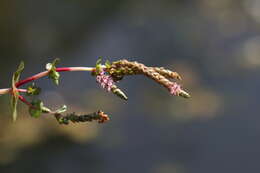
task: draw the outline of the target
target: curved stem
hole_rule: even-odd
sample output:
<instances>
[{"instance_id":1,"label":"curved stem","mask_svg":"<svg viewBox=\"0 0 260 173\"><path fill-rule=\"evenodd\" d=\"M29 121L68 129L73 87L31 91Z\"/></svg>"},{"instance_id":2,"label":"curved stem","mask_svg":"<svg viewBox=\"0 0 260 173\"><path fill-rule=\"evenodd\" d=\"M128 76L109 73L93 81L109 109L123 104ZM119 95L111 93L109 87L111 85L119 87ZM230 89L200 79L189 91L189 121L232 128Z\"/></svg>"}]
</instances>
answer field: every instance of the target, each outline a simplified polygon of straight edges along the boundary
<instances>
[{"instance_id":1,"label":"curved stem","mask_svg":"<svg viewBox=\"0 0 260 173\"><path fill-rule=\"evenodd\" d=\"M25 84L38 79L46 76L49 74L49 71L45 71L41 72L37 74L20 81L16 83L16 86L17 88ZM56 68L57 73L58 72L75 71L90 71L90 72L95 70L95 68L93 67L59 67L61 68ZM11 88L3 88L5 89L0 89L0 95L8 94L11 90ZM26 92L26 90L24 89L18 89L19 92Z\"/></svg>"},{"instance_id":2,"label":"curved stem","mask_svg":"<svg viewBox=\"0 0 260 173\"><path fill-rule=\"evenodd\" d=\"M18 96L19 100L20 100L24 103L29 106L32 106L32 104L26 100L23 96L20 95Z\"/></svg>"},{"instance_id":3,"label":"curved stem","mask_svg":"<svg viewBox=\"0 0 260 173\"><path fill-rule=\"evenodd\" d=\"M23 80L21 80L14 85L17 87L17 88L25 84L38 79L43 77L48 76L49 72L50 71L45 71L41 72L25 79ZM94 67L59 67L61 68L56 68L57 73L58 72L75 71L88 71L90 72L95 71L96 68ZM11 90L11 88L3 88L5 89L0 89L0 95L8 94ZM22 89L18 89L18 91L22 92L26 92L26 91ZM102 68L106 68L106 66L102 65Z\"/></svg>"},{"instance_id":4,"label":"curved stem","mask_svg":"<svg viewBox=\"0 0 260 173\"><path fill-rule=\"evenodd\" d=\"M44 72L39 73L33 76L27 78L18 82L14 85L16 85L16 87L18 87L25 84L29 82L40 78L48 75L49 72L48 71L44 71Z\"/></svg>"},{"instance_id":5,"label":"curved stem","mask_svg":"<svg viewBox=\"0 0 260 173\"><path fill-rule=\"evenodd\" d=\"M43 71L45 72L41 72L33 76L27 78L18 82L17 84L16 82L16 87L18 87L24 84L38 79L46 76L49 74L49 71ZM57 73L58 72L73 71L91 71L95 70L95 68L89 67L62 67L60 68L56 68Z\"/></svg>"}]
</instances>

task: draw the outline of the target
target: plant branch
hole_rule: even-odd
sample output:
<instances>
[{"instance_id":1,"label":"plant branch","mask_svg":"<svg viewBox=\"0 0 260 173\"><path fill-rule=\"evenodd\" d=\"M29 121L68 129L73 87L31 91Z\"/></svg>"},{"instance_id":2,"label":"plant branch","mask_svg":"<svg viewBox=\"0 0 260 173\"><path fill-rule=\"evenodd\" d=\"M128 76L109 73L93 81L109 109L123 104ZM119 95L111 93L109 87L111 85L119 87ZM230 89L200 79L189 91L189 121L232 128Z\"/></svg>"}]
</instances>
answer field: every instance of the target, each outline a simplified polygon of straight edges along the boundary
<instances>
[{"instance_id":1,"label":"plant branch","mask_svg":"<svg viewBox=\"0 0 260 173\"><path fill-rule=\"evenodd\" d=\"M19 100L25 104L29 107L29 112L31 116L36 118L40 117L42 113L48 113L54 115L60 124L68 124L70 120L72 123L80 122L84 122L89 121L96 120L100 123L106 122L110 118L104 112L100 111L95 112L91 114L78 115L74 113L65 115L61 114L67 111L67 107L68 106L64 105L58 109L53 111L46 107L42 101L38 99L32 98L32 102L27 101L27 99L19 93L26 93L26 96L35 96L40 94L41 88L35 85L34 81L47 76L57 85L59 84L60 74L59 72L86 71L91 72L91 75L95 77L97 83L105 90L114 94L122 99L127 100L128 98L127 96L116 84L126 76L129 75L137 75L141 74L153 80L164 87L169 91L171 95L185 97L183 98L188 98L191 96L186 91L182 89L181 85L173 81L174 79L181 80L180 75L176 72L166 69L162 67L149 67L145 65L135 61L133 62L125 60L121 60L110 63L108 60L103 66L101 57L97 61L97 62L95 67L61 67L57 68L56 66L59 61L60 60L56 59L51 63L46 64L46 71L41 72L34 75L26 78L22 80L19 80L21 73L24 68L24 64L25 63L21 62L17 70L13 75L12 80L12 84L11 88L6 88L0 89L0 95L7 94L11 94L11 104L12 114L13 120L16 120L17 114L17 104ZM18 88L30 82L34 82L30 85L25 89Z\"/></svg>"},{"instance_id":2,"label":"plant branch","mask_svg":"<svg viewBox=\"0 0 260 173\"><path fill-rule=\"evenodd\" d=\"M38 79L46 76L49 74L49 71L44 71L32 76L20 81L17 84L16 82L16 87L18 87L27 83ZM64 72L68 71L66 72L73 71L89 71L91 72L96 69L92 67L61 67L56 69L57 72Z\"/></svg>"},{"instance_id":3,"label":"plant branch","mask_svg":"<svg viewBox=\"0 0 260 173\"><path fill-rule=\"evenodd\" d=\"M0 95L2 95L7 94L11 92L11 88L3 88L5 89L0 89ZM17 89L18 92L25 92L23 93L27 92L27 89Z\"/></svg>"},{"instance_id":4,"label":"plant branch","mask_svg":"<svg viewBox=\"0 0 260 173\"><path fill-rule=\"evenodd\" d=\"M25 84L35 80L39 79L43 77L48 76L49 72L50 71L44 71L42 72L41 72L25 79L23 80L21 80L14 85L17 87L19 87ZM81 71L88 71L90 72L95 71L95 68L91 67L61 67L56 69L57 72L64 72ZM8 94L11 90L11 88L3 88L5 89L0 89L0 95ZM26 90L24 89L18 89L19 92L26 92Z\"/></svg>"},{"instance_id":5,"label":"plant branch","mask_svg":"<svg viewBox=\"0 0 260 173\"><path fill-rule=\"evenodd\" d=\"M18 96L20 101L21 101L27 105L31 107L33 105L31 103L26 100L23 96L20 95Z\"/></svg>"}]
</instances>

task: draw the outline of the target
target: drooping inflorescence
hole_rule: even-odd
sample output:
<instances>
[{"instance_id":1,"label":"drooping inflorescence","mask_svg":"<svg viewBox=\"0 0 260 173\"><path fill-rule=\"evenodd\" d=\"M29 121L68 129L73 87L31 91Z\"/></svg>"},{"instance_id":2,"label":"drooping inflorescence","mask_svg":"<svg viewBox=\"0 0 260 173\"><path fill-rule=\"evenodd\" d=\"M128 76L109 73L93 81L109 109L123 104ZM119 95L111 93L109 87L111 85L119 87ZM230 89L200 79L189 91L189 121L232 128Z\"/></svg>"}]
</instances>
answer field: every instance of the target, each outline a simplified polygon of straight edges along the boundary
<instances>
[{"instance_id":1,"label":"drooping inflorescence","mask_svg":"<svg viewBox=\"0 0 260 173\"><path fill-rule=\"evenodd\" d=\"M32 96L39 95L42 89L36 85L35 82L38 79L47 76L55 83L53 84L59 85L60 72L71 71L89 71L95 78L97 83L105 90L114 94L124 100L129 99L126 95L117 85L125 76L132 75L143 75L153 80L167 89L172 95L176 96L180 96L185 98L189 98L190 96L179 84L171 80L181 80L180 75L176 72L166 69L162 67L148 67L141 63L135 61L133 62L124 59L112 62L106 61L104 65L102 64L102 60L100 57L97 62L95 67L56 67L59 61L60 60L56 59L51 63L46 64L46 70L33 76L27 78L23 80L19 80L21 74L24 68L24 63L22 62L19 66L17 71L13 74L12 83L12 88L0 89L0 95L7 94L11 94L11 104L13 120L16 120L17 114L16 108L19 100L27 105L31 116L37 118L44 114L49 114L53 115L60 124L69 124L69 122L77 123L80 122L89 122L95 120L97 120L100 124L109 120L108 115L101 111L99 111L89 114L82 115L78 115L74 113L63 115L63 113L67 111L67 106L63 106L59 109L54 111L44 106L43 102L37 99L33 99L30 103L25 96L29 97ZM34 82L25 89L20 88L22 85L32 82Z\"/></svg>"},{"instance_id":2,"label":"drooping inflorescence","mask_svg":"<svg viewBox=\"0 0 260 173\"><path fill-rule=\"evenodd\" d=\"M59 113L56 113L55 116L57 120L60 124L63 124L68 125L70 121L74 123L85 122L90 122L95 120L99 122L97 123L103 123L109 120L108 114L107 116L104 112L103 112L99 110L99 111L90 114L82 115L78 115L74 113L68 114L65 116Z\"/></svg>"},{"instance_id":3,"label":"drooping inflorescence","mask_svg":"<svg viewBox=\"0 0 260 173\"><path fill-rule=\"evenodd\" d=\"M175 82L172 82L171 79L174 79L181 80L180 76L177 72L173 72L162 67L158 68L159 67L148 67L141 63L136 62L136 61L132 62L125 60L120 60L113 63L112 64L107 70L114 79L115 80L119 80L123 79L124 76L129 75L144 75L158 83L168 89L171 94L176 96L180 96L185 98L189 98L190 96L187 92L182 89L180 85Z\"/></svg>"}]
</instances>

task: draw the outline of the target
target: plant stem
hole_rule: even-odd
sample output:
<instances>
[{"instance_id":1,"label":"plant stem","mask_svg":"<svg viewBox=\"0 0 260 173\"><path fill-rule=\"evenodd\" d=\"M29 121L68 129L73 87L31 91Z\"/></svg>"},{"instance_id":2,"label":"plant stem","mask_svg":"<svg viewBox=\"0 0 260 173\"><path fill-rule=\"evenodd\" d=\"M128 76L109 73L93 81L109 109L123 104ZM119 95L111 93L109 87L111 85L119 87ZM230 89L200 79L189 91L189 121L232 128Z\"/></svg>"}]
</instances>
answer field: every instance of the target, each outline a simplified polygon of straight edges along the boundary
<instances>
[{"instance_id":1,"label":"plant stem","mask_svg":"<svg viewBox=\"0 0 260 173\"><path fill-rule=\"evenodd\" d=\"M3 95L9 93L11 89L10 88L6 88L4 89L0 89L0 95Z\"/></svg>"},{"instance_id":2,"label":"plant stem","mask_svg":"<svg viewBox=\"0 0 260 173\"><path fill-rule=\"evenodd\" d=\"M17 88L18 92L25 92L23 93L27 92L27 89L18 89Z\"/></svg>"},{"instance_id":3,"label":"plant stem","mask_svg":"<svg viewBox=\"0 0 260 173\"><path fill-rule=\"evenodd\" d=\"M38 79L46 76L49 74L49 71L45 71L41 72L37 74L20 81L16 83L16 86L17 88L25 84ZM56 68L57 73L58 72L75 71L93 71L96 69L93 67L59 67L61 68ZM0 89L0 95L8 94L11 90L11 88L3 88L5 89ZM18 89L19 92L25 92L28 90L22 89Z\"/></svg>"},{"instance_id":4,"label":"plant stem","mask_svg":"<svg viewBox=\"0 0 260 173\"><path fill-rule=\"evenodd\" d=\"M48 75L49 71L45 71L40 73L39 73L33 76L27 78L18 82L15 84L17 88L22 85L26 84L27 83L38 79Z\"/></svg>"},{"instance_id":5,"label":"plant stem","mask_svg":"<svg viewBox=\"0 0 260 173\"><path fill-rule=\"evenodd\" d=\"M11 90L11 88L7 88L3 89L0 89L0 95L8 94ZM16 89L20 92L27 92L27 89Z\"/></svg>"},{"instance_id":6,"label":"plant stem","mask_svg":"<svg viewBox=\"0 0 260 173\"><path fill-rule=\"evenodd\" d=\"M19 96L19 100L20 100L27 105L31 107L33 105L31 103L26 100L23 96L19 95L18 98Z\"/></svg>"},{"instance_id":7,"label":"plant stem","mask_svg":"<svg viewBox=\"0 0 260 173\"><path fill-rule=\"evenodd\" d=\"M33 76L27 78L18 82L17 84L16 82L16 87L18 87L24 84L38 79L46 76L49 74L49 71L43 71L45 72L41 72ZM89 67L62 67L60 68L56 68L57 73L58 72L73 71L91 71L95 70L95 68Z\"/></svg>"}]
</instances>

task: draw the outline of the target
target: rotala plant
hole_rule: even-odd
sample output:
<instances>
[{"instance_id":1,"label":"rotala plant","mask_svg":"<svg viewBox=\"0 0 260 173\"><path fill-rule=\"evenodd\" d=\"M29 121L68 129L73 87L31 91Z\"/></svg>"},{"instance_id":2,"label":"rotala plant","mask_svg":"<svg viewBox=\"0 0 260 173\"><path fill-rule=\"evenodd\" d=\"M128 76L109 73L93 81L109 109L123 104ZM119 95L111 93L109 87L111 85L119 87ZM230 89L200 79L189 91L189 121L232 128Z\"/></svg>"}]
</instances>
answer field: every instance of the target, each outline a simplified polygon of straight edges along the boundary
<instances>
[{"instance_id":1,"label":"rotala plant","mask_svg":"<svg viewBox=\"0 0 260 173\"><path fill-rule=\"evenodd\" d=\"M44 106L43 102L41 100L33 98L31 102L27 100L26 95L28 97L38 95L40 94L41 90L34 82L38 79L46 76L54 82L54 84L59 85L60 72L85 71L91 72L92 77L93 76L103 89L114 94L124 100L128 99L126 95L116 84L123 79L126 75L144 75L149 78L153 80L164 87L169 91L171 95L178 96L186 98L190 98L190 96L187 92L183 90L181 86L171 79L181 80L180 75L176 72L166 69L162 67L148 67L143 64L139 63L135 61L131 62L127 60L120 60L112 62L106 61L105 64L102 64L102 58L98 58L97 62L95 67L56 67L60 59L56 59L51 63L46 64L46 70L30 77L20 80L20 76L24 68L24 64L25 63L21 62L17 70L13 75L12 80L12 85L10 88L0 89L0 95L7 94L11 94L11 103L12 115L14 122L17 118L17 105L19 100L24 103L28 106L30 115L33 117L37 118L44 114L49 114L53 115L60 124L69 124L69 122L84 122L96 120L100 123L106 122L109 118L107 114L100 110L96 112L84 115L78 115L75 113L64 114L68 110L65 104L60 109L56 110L52 110ZM31 84L25 89L19 88L28 83Z\"/></svg>"}]
</instances>

